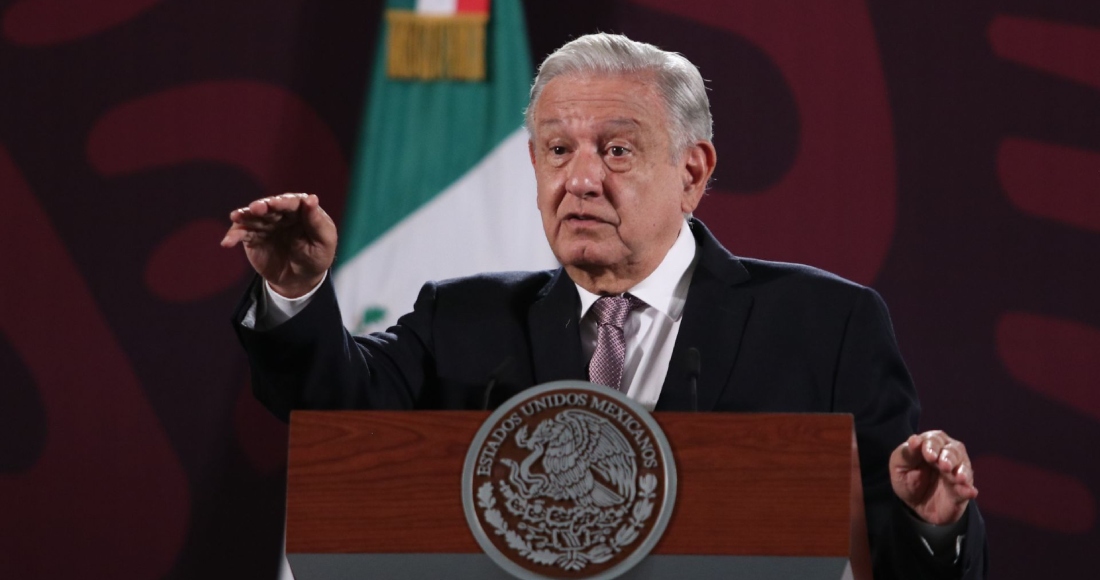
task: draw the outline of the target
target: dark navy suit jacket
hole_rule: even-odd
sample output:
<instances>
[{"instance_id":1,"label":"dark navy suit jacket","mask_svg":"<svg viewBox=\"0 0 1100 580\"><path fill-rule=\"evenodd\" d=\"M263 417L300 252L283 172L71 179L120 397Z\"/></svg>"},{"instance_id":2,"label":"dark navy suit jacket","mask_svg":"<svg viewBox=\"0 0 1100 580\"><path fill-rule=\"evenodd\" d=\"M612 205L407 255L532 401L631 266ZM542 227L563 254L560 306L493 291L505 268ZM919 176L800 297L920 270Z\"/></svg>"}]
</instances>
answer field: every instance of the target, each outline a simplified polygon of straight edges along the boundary
<instances>
[{"instance_id":1,"label":"dark navy suit jacket","mask_svg":"<svg viewBox=\"0 0 1100 580\"><path fill-rule=\"evenodd\" d=\"M955 567L936 562L928 555L890 486L887 463L891 451L915 431L920 408L911 379L899 353L886 307L875 291L810 267L733 257L696 219L690 223L701 253L690 286L679 332L656 410L690 410L688 349L697 348L703 361L697 388L699 411L764 412L836 412L853 414L857 433L868 522L876 578L985 577L985 527L973 501L967 517L966 549ZM327 281L301 313L273 329L258 333L239 324L260 288L258 279L238 309L234 325L250 357L255 396L284 420L292 409L481 409L487 382L494 378L493 405L526 388L553 380L587 378L578 329L580 301L572 280L560 269L556 271L488 274L424 285L412 311L386 332L355 338L344 330L332 285Z\"/></svg>"}]
</instances>

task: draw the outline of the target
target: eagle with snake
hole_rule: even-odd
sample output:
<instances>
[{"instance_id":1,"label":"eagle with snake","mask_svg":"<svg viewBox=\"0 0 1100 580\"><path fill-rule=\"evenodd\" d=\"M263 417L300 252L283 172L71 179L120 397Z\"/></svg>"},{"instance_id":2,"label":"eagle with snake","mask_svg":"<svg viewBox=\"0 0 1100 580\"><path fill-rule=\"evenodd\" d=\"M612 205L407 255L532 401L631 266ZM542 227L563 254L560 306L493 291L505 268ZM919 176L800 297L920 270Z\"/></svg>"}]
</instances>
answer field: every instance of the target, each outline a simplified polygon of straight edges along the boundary
<instances>
[{"instance_id":1,"label":"eagle with snake","mask_svg":"<svg viewBox=\"0 0 1100 580\"><path fill-rule=\"evenodd\" d=\"M634 501L637 474L636 455L628 440L608 419L581 409L567 409L544 421L528 436L526 426L516 432L515 441L518 447L532 451L521 463L503 457L501 461L510 468L510 481L524 498L548 497L554 500L572 500L577 506L602 508L616 506ZM531 470L540 459L541 473Z\"/></svg>"}]
</instances>

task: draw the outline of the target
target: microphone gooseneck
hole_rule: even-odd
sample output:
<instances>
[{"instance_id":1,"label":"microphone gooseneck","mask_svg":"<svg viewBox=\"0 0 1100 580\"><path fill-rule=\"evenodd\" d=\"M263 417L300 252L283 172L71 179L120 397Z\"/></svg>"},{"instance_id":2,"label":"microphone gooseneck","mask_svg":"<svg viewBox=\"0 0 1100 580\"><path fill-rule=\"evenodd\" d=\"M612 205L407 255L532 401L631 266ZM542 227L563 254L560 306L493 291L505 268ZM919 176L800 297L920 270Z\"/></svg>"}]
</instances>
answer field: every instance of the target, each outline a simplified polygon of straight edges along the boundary
<instances>
[{"instance_id":1,"label":"microphone gooseneck","mask_svg":"<svg viewBox=\"0 0 1100 580\"><path fill-rule=\"evenodd\" d=\"M688 381L691 406L691 410L695 412L699 411L698 398L698 385L697 387L698 378L701 372L701 356L699 350L694 347L690 347L687 352Z\"/></svg>"},{"instance_id":2,"label":"microphone gooseneck","mask_svg":"<svg viewBox=\"0 0 1100 580\"><path fill-rule=\"evenodd\" d=\"M499 377L509 370L514 362L514 357L509 356L489 374L489 375L483 395L482 410L490 410L490 401L492 392L498 382Z\"/></svg>"}]
</instances>

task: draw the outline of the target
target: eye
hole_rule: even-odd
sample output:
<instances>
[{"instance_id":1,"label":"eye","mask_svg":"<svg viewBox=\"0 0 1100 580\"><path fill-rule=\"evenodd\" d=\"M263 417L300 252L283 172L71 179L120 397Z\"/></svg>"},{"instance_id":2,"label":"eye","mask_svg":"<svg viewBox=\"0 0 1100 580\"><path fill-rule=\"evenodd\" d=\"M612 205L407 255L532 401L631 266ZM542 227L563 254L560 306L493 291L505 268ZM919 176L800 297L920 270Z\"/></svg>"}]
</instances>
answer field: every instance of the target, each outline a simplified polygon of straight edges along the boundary
<instances>
[{"instance_id":1,"label":"eye","mask_svg":"<svg viewBox=\"0 0 1100 580\"><path fill-rule=\"evenodd\" d=\"M567 150L564 146L552 146L548 149L552 155L560 156L566 154Z\"/></svg>"},{"instance_id":2,"label":"eye","mask_svg":"<svg viewBox=\"0 0 1100 580\"><path fill-rule=\"evenodd\" d=\"M613 157L621 157L626 155L629 151L626 147L617 145L613 145L608 148L608 153Z\"/></svg>"}]
</instances>

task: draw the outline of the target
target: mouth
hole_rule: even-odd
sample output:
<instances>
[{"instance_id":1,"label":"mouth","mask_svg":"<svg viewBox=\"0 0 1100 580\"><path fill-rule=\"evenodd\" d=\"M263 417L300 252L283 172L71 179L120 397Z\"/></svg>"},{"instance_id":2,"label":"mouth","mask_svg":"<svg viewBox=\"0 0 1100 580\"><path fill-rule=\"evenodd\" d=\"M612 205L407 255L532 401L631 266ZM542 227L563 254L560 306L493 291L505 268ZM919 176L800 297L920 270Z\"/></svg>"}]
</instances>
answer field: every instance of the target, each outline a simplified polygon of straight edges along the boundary
<instances>
[{"instance_id":1,"label":"mouth","mask_svg":"<svg viewBox=\"0 0 1100 580\"><path fill-rule=\"evenodd\" d=\"M583 213L569 213L564 217L562 221L569 224L579 226L605 224L609 224L610 222L594 215Z\"/></svg>"}]
</instances>

